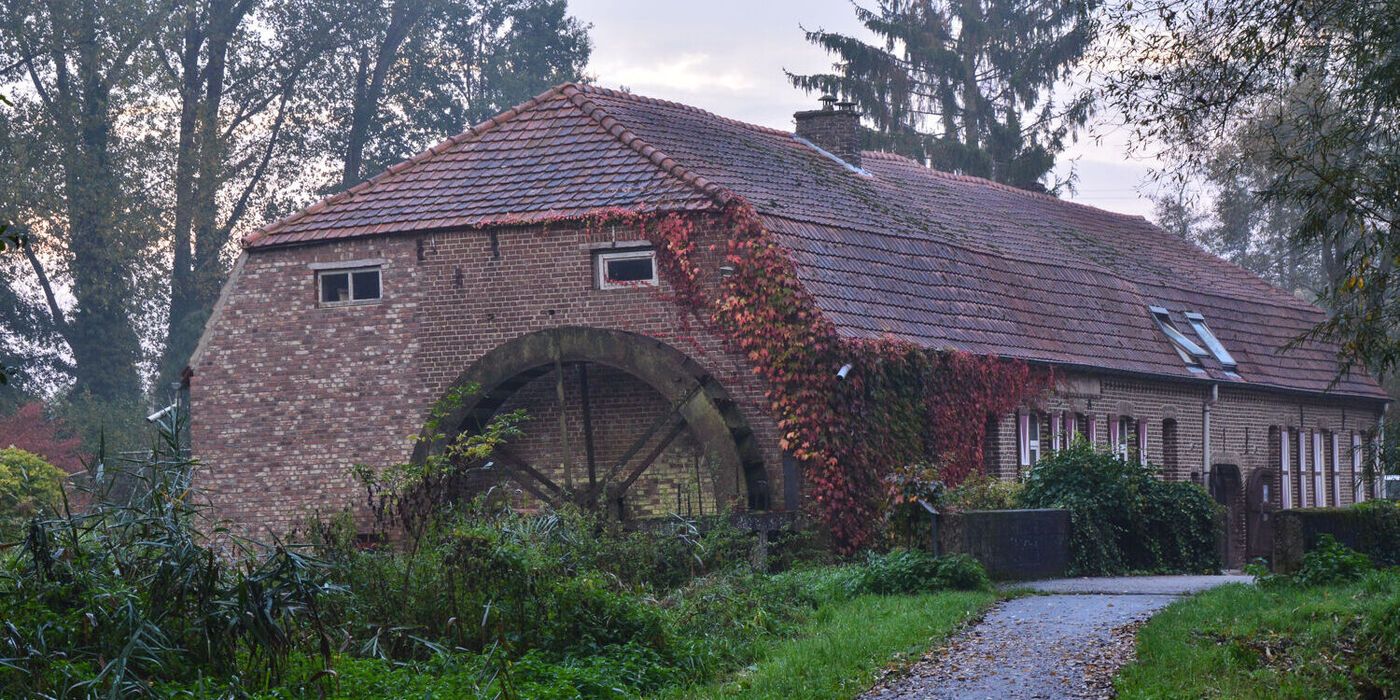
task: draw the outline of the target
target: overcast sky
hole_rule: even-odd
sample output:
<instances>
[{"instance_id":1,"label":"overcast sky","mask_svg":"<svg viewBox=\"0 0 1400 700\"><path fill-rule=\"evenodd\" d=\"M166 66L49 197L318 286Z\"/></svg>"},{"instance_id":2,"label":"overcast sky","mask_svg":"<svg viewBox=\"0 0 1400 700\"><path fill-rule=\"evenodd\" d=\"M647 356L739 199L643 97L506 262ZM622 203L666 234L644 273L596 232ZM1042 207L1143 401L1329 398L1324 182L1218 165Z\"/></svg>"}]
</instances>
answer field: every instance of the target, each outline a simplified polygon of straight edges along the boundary
<instances>
[{"instance_id":1,"label":"overcast sky","mask_svg":"<svg viewBox=\"0 0 1400 700\"><path fill-rule=\"evenodd\" d=\"M590 68L599 85L616 88L624 85L636 93L690 104L728 117L791 131L793 112L817 107L816 98L789 86L783 71L807 73L830 70L832 58L805 40L800 26L852 33L863 33L847 0L708 0L702 3L661 0L570 0L571 13L591 25L595 45ZM1078 193L1067 198L1114 211L1150 216L1153 204L1140 193L1150 192L1149 163L1126 157L1122 132L1100 123L1061 156L1060 171L1072 164L1078 174Z\"/></svg>"}]
</instances>

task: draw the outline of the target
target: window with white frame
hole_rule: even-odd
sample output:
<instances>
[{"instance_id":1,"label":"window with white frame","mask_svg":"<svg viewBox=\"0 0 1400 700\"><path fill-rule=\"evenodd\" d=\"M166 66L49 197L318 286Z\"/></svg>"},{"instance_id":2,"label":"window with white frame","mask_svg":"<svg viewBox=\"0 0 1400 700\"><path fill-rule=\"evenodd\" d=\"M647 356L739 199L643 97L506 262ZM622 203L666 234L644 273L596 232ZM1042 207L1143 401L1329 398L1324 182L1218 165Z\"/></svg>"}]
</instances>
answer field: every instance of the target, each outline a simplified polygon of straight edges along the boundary
<instances>
[{"instance_id":1,"label":"window with white frame","mask_svg":"<svg viewBox=\"0 0 1400 700\"><path fill-rule=\"evenodd\" d=\"M1325 489L1324 467L1325 463L1323 432L1313 430L1312 435L1313 449L1312 453L1313 495L1313 506L1320 507L1327 505Z\"/></svg>"},{"instance_id":2,"label":"window with white frame","mask_svg":"<svg viewBox=\"0 0 1400 700\"><path fill-rule=\"evenodd\" d=\"M1353 478L1354 502L1358 503L1366 500L1364 481L1362 457L1362 444L1360 434L1353 432L1351 436L1351 455Z\"/></svg>"},{"instance_id":3,"label":"window with white frame","mask_svg":"<svg viewBox=\"0 0 1400 700\"><path fill-rule=\"evenodd\" d=\"M1029 467L1034 466L1041 456L1041 422L1039 414L1027 412L1018 414L1018 430L1019 462L1022 467Z\"/></svg>"},{"instance_id":4,"label":"window with white frame","mask_svg":"<svg viewBox=\"0 0 1400 700\"><path fill-rule=\"evenodd\" d=\"M1133 442L1133 432L1135 421L1129 416L1119 416L1116 421L1110 422L1110 448L1113 454L1126 461L1130 458L1131 446Z\"/></svg>"},{"instance_id":5,"label":"window with white frame","mask_svg":"<svg viewBox=\"0 0 1400 700\"><path fill-rule=\"evenodd\" d=\"M595 263L596 283L599 289L615 289L639 286L655 286L658 282L655 260L655 250L651 248L634 248L623 250L610 250L597 253Z\"/></svg>"},{"instance_id":6,"label":"window with white frame","mask_svg":"<svg viewBox=\"0 0 1400 700\"><path fill-rule=\"evenodd\" d=\"M370 302L380 300L382 296L381 271L378 265L366 267L334 269L322 269L317 271L318 298L321 304L328 305Z\"/></svg>"},{"instance_id":7,"label":"window with white frame","mask_svg":"<svg viewBox=\"0 0 1400 700\"><path fill-rule=\"evenodd\" d=\"M1290 431L1286 427L1279 429L1280 441L1281 492L1281 508L1292 508L1294 504L1292 493L1292 476L1290 448Z\"/></svg>"}]
</instances>

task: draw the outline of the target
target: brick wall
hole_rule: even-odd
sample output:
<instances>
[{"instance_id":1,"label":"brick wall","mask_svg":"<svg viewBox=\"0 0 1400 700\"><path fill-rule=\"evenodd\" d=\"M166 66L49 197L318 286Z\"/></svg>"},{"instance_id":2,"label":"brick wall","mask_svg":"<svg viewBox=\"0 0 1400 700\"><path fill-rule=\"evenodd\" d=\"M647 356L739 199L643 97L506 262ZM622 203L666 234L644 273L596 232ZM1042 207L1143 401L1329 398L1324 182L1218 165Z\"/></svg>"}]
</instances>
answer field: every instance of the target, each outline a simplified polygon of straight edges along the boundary
<instances>
[{"instance_id":1,"label":"brick wall","mask_svg":"<svg viewBox=\"0 0 1400 700\"><path fill-rule=\"evenodd\" d=\"M629 331L657 338L698 362L733 397L760 444L774 507L787 506L775 423L768 414L763 385L719 339L687 322L661 289L595 290L592 250L601 244L639 240L635 232L621 227L595 231L561 225L371 238L248 252L211 323L192 368L193 442L203 465L202 482L215 493L218 513L253 531L282 531L311 510L336 511L360 498L346 471L356 463L384 465L408 459L428 406L485 352L524 334L560 326L588 326ZM1345 452L1352 434L1374 424L1373 404L1295 396L1224 386L1211 412L1211 464L1235 464L1245 487L1256 473L1270 473L1272 504L1279 499L1277 430L1336 433ZM1165 476L1173 480L1199 479L1204 470L1202 408L1208 388L1203 384L1066 374L1061 390L1040 409L1092 415L1099 444L1108 444L1110 415L1128 415L1145 426L1149 461L1164 463L1163 421L1175 421L1176 458ZM625 508L634 515L715 508L715 489L692 436L683 433L630 492ZM648 386L619 372L600 371L592 381L598 469L605 470L652 420L663 399ZM518 449L553 478L563 479L553 374L534 379L513 401L536 417ZM383 297L377 304L319 307L312 264L382 259ZM999 421L989 441L989 471L1007 479L1018 475L1017 423L1011 415ZM583 475L582 423L575 382L568 381L565 405L576 477ZM1353 482L1346 456L1341 473L1324 477L1328 503L1351 503ZM700 231L697 251L703 269L718 272L717 231ZM1241 515L1230 526L1242 548L1245 524ZM532 500L523 490L515 499L524 506ZM1304 464L1312 462L1310 436Z\"/></svg>"},{"instance_id":2,"label":"brick wall","mask_svg":"<svg viewBox=\"0 0 1400 700\"><path fill-rule=\"evenodd\" d=\"M1262 497L1262 483L1268 483L1268 503L1255 503L1256 510L1273 511L1281 506L1279 430L1290 431L1294 506L1298 499L1297 430L1307 435L1306 467L1313 469L1312 434L1323 434L1325 504L1342 505L1353 503L1355 485L1351 457L1352 436L1374 428L1378 406L1373 402L1331 397L1286 394L1244 387L1222 385L1210 411L1210 468L1230 464L1239 470L1239 488L1230 504L1230 556L1237 564L1248 550L1268 548L1262 541L1251 547L1247 528L1248 498L1251 487ZM1205 483L1204 408L1210 396L1209 384L1064 374L1055 394L1033 410L1040 423L1042 451L1051 448L1049 415L1069 411L1094 420L1097 445L1107 448L1110 439L1109 420L1116 416L1128 416L1137 422L1135 427L1146 430L1146 459L1163 468L1164 479ZM1018 421L1012 414L998 421L996 454L988 456L988 470L1003 478L1014 478L1020 472ZM1175 424L1175 459L1170 459L1163 433L1167 420ZM1333 472L1331 434L1337 434L1341 469ZM1314 505L1309 481L1307 506ZM1136 433L1129 443L1136 454Z\"/></svg>"},{"instance_id":3,"label":"brick wall","mask_svg":"<svg viewBox=\"0 0 1400 700\"><path fill-rule=\"evenodd\" d=\"M336 511L360 499L346 469L357 463L383 465L407 460L428 407L482 354L518 336L554 327L587 326L635 332L660 339L698 362L729 394L758 438L772 494L784 493L775 424L767 413L762 384L716 337L685 321L664 289L594 289L592 247L640 238L622 226L598 231L554 226L369 238L249 252L226 293L191 368L192 436L195 453L203 461L202 483L213 492L218 514L254 532L283 531L311 510ZM646 428L659 397L642 383L604 374L592 384L611 413L595 413L594 422L604 439L599 454L614 455ZM382 259L382 300L366 305L319 307L311 264ZM638 482L634 507L649 512L674 499L683 464L694 481L693 451L683 435L653 474ZM535 443L521 446L543 461L559 462L550 452L550 411L557 411L557 401L539 400L525 407L541 415L530 428ZM701 266L718 274L718 256L706 251L716 232L699 232ZM582 438L575 442L576 462L582 464ZM552 387L552 378L536 379Z\"/></svg>"}]
</instances>

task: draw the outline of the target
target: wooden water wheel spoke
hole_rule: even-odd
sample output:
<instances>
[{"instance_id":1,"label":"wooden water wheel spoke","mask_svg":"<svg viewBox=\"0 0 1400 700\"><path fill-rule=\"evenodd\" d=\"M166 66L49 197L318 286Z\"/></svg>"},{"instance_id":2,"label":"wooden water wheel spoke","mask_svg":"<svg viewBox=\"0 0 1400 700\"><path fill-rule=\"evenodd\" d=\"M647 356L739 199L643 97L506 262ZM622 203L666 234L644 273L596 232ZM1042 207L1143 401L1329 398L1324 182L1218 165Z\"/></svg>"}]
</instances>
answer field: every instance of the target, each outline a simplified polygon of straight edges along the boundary
<instances>
[{"instance_id":1,"label":"wooden water wheel spoke","mask_svg":"<svg viewBox=\"0 0 1400 700\"><path fill-rule=\"evenodd\" d=\"M611 467L606 475L587 494L587 502L595 502L599 494L607 489L608 485L651 440L654 436L674 418L678 418L688 403L698 395L703 388L703 384L697 383L682 398L671 405L668 411L658 416L648 429L626 450L621 458ZM682 430L686 425L682 417L677 428ZM649 465L650 460L644 464Z\"/></svg>"},{"instance_id":2,"label":"wooden water wheel spoke","mask_svg":"<svg viewBox=\"0 0 1400 700\"><path fill-rule=\"evenodd\" d=\"M517 477L516 482L542 500L552 506L556 506L567 496L567 492L546 476L531 466L504 447L498 447L495 451L495 456L507 470ZM547 493L539 487L543 485L551 493ZM518 477L529 477L530 480Z\"/></svg>"}]
</instances>

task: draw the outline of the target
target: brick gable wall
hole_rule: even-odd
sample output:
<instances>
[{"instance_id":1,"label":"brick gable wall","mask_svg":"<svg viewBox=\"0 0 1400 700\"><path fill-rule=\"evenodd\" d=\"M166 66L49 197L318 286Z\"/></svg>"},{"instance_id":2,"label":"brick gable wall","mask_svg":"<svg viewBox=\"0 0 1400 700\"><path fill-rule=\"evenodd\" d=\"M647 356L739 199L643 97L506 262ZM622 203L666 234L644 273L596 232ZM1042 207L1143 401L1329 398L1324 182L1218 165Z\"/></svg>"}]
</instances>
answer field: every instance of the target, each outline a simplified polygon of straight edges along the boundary
<instances>
[{"instance_id":1,"label":"brick gable wall","mask_svg":"<svg viewBox=\"0 0 1400 700\"><path fill-rule=\"evenodd\" d=\"M560 326L586 326L622 330L658 338L698 362L734 399L761 447L771 494L783 494L776 425L768 414L763 385L718 338L682 318L676 305L664 298L667 288L595 290L591 246L640 238L625 227L597 229L556 225L344 240L313 245L250 251L210 327L191 382L193 444L218 513L253 532L282 532L311 511L335 512L362 499L346 471L354 464L384 465L408 460L428 407L476 360L492 348L527 333ZM310 264L381 258L383 297L379 303L319 308ZM651 422L659 395L634 381L616 411L594 417L609 442L598 446L600 455L616 454ZM637 494L650 494L648 502L633 504L638 510L655 511L666 498L674 502L679 467L690 460L680 439L651 480L639 480ZM538 402L534 442L520 447L552 462L547 435L557 429L557 402ZM706 249L718 233L697 231L702 268L717 271L719 257ZM583 464L581 439L572 441L576 464Z\"/></svg>"}]
</instances>

